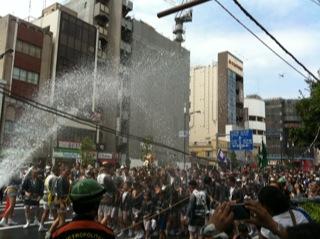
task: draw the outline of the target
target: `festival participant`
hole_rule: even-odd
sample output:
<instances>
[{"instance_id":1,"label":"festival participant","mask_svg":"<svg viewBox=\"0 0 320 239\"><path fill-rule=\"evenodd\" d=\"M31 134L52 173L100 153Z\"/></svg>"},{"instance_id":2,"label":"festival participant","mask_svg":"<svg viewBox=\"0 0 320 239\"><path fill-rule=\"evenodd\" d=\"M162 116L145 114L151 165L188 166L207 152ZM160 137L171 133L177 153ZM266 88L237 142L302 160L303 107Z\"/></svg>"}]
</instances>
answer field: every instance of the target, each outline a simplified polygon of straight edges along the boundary
<instances>
[{"instance_id":1,"label":"festival participant","mask_svg":"<svg viewBox=\"0 0 320 239\"><path fill-rule=\"evenodd\" d=\"M70 170L67 166L63 165L62 166L60 175L56 181L56 182L54 186L55 199L54 204L57 209L57 217L54 221L49 230L46 234L46 238L49 238L52 232L53 231L58 227L60 227L65 224L65 223L67 208L69 201L70 185L69 178L70 174Z\"/></svg>"},{"instance_id":2,"label":"festival participant","mask_svg":"<svg viewBox=\"0 0 320 239\"><path fill-rule=\"evenodd\" d=\"M301 212L290 208L290 204L289 197L283 193L280 189L272 186L267 186L262 189L258 195L259 201L263 207L267 210L270 215L272 215L274 221L284 227L294 226L305 223L309 222L305 215ZM261 230L261 234L262 238L273 239L279 239L279 237L273 234L269 229L262 227Z\"/></svg>"},{"instance_id":3,"label":"festival participant","mask_svg":"<svg viewBox=\"0 0 320 239\"><path fill-rule=\"evenodd\" d=\"M31 224L31 210L34 209L35 213L35 218L33 224L39 226L40 217L39 212L39 202L43 195L44 189L44 185L43 181L40 180L38 176L38 169L34 167L31 172L31 177L26 177L22 185L22 190L23 190L25 194L25 198L24 202L25 206L25 213L26 223L23 227L24 229L28 228Z\"/></svg>"},{"instance_id":4,"label":"festival participant","mask_svg":"<svg viewBox=\"0 0 320 239\"><path fill-rule=\"evenodd\" d=\"M195 239L199 238L201 226L205 225L205 223L207 212L210 204L208 204L207 199L207 197L204 191L198 190L198 186L196 181L194 180L189 181L190 198L187 210L188 223L189 237L191 239Z\"/></svg>"},{"instance_id":5,"label":"festival participant","mask_svg":"<svg viewBox=\"0 0 320 239\"><path fill-rule=\"evenodd\" d=\"M105 188L106 192L103 196L101 201L100 204L98 212L98 221L102 224L107 226L111 224L111 217L113 205L114 195L117 189L116 188L112 179L112 177L109 172L111 169L106 165L100 169L97 179L97 182Z\"/></svg>"},{"instance_id":6,"label":"festival participant","mask_svg":"<svg viewBox=\"0 0 320 239\"><path fill-rule=\"evenodd\" d=\"M52 213L54 219L58 218L57 217L57 209L55 208L54 201L55 197L54 192L54 185L55 187L58 176L57 178L58 171L57 173L57 168L52 168L52 169L45 179L44 185L43 204L43 213L41 218L40 225L38 230L39 232L48 230L44 227L44 223L48 218L49 214Z\"/></svg>"},{"instance_id":7,"label":"festival participant","mask_svg":"<svg viewBox=\"0 0 320 239\"><path fill-rule=\"evenodd\" d=\"M92 179L84 179L78 181L72 188L70 195L70 198L73 204L73 208L76 214L72 221L60 227L51 234L51 239L57 239L78 238L82 235L87 235L81 238L92 238L111 239L115 238L112 230L96 221L95 219L98 212L99 205L103 194L105 193L105 189L94 180Z\"/></svg>"},{"instance_id":8,"label":"festival participant","mask_svg":"<svg viewBox=\"0 0 320 239\"><path fill-rule=\"evenodd\" d=\"M16 225L17 223L14 221L12 219L13 214L15 205L16 205L16 200L20 183L21 183L21 181L18 175L13 175L9 181L9 183L4 192L7 195L8 203L3 214L2 219L0 222L0 226L12 225Z\"/></svg>"}]
</instances>

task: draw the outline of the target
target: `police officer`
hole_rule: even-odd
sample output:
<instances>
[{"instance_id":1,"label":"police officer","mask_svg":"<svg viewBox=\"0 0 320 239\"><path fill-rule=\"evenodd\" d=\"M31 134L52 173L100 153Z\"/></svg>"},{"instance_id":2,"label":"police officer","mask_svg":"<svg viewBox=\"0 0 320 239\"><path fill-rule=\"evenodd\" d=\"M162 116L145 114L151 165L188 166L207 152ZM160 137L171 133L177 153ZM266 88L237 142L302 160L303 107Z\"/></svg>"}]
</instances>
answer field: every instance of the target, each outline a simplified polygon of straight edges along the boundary
<instances>
[{"instance_id":1,"label":"police officer","mask_svg":"<svg viewBox=\"0 0 320 239\"><path fill-rule=\"evenodd\" d=\"M52 233L51 239L57 239L76 238L81 239L90 238L113 239L115 238L112 230L105 226L95 221L98 212L99 204L103 194L105 193L105 189L94 180L92 179L82 179L77 182L72 188L70 198L73 204L73 208L76 215L72 221L62 226Z\"/></svg>"}]
</instances>

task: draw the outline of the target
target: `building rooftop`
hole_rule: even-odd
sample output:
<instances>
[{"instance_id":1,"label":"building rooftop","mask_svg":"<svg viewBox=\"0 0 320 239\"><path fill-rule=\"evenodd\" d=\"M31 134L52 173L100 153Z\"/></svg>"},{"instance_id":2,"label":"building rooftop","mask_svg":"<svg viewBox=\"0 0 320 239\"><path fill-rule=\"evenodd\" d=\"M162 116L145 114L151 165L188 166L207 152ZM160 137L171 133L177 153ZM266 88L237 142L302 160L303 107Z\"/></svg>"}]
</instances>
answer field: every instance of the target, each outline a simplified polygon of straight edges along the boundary
<instances>
[{"instance_id":1,"label":"building rooftop","mask_svg":"<svg viewBox=\"0 0 320 239\"><path fill-rule=\"evenodd\" d=\"M76 17L77 17L77 12L74 11L67 7L63 5L58 3L55 3L51 5L42 10L42 15L41 17L45 16L51 13L52 12L59 10L67 13Z\"/></svg>"},{"instance_id":2,"label":"building rooftop","mask_svg":"<svg viewBox=\"0 0 320 239\"><path fill-rule=\"evenodd\" d=\"M50 28L47 27L43 28L39 26L34 24L34 23L24 20L18 17L14 16L10 14L7 15L2 17L0 15L0 21L5 19L8 18L10 20L16 21L19 20L19 23L22 24L23 24L29 28L31 28L37 31L42 32L45 34L50 35L52 35L52 32L50 32Z\"/></svg>"},{"instance_id":3,"label":"building rooftop","mask_svg":"<svg viewBox=\"0 0 320 239\"><path fill-rule=\"evenodd\" d=\"M262 97L258 96L260 95L252 94L254 95L247 95L246 98L249 99L256 99L263 100Z\"/></svg>"}]
</instances>

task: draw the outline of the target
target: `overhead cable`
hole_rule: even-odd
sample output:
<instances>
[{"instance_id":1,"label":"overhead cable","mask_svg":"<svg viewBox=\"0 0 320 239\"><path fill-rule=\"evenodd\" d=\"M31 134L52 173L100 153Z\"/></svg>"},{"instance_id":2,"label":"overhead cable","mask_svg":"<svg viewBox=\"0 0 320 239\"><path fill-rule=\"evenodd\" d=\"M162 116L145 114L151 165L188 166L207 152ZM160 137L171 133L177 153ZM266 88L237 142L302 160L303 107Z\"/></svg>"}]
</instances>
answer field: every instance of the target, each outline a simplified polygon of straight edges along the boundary
<instances>
[{"instance_id":1,"label":"overhead cable","mask_svg":"<svg viewBox=\"0 0 320 239\"><path fill-rule=\"evenodd\" d=\"M318 77L317 77L300 61L288 50L275 38L272 34L249 13L237 0L233 0L233 1L246 16L252 21L262 30L285 52L288 55L299 65L311 76L312 76L314 80L319 81L320 81Z\"/></svg>"},{"instance_id":2,"label":"overhead cable","mask_svg":"<svg viewBox=\"0 0 320 239\"><path fill-rule=\"evenodd\" d=\"M278 53L273 49L264 41L256 34L242 22L230 11L219 1L217 0L213 0L224 10L236 21L245 29L251 34L266 47L273 53L278 57L290 67L299 74L305 79L307 79L309 78L294 66Z\"/></svg>"}]
</instances>

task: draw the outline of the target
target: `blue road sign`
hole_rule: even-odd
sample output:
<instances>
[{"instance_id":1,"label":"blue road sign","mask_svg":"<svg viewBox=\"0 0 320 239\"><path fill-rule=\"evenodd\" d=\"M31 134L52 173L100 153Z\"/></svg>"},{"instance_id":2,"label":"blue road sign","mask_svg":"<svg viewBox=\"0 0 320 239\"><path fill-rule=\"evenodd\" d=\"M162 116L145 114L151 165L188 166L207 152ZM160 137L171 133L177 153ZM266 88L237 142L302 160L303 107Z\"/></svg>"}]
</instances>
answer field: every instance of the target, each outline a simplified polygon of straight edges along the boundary
<instances>
[{"instance_id":1,"label":"blue road sign","mask_svg":"<svg viewBox=\"0 0 320 239\"><path fill-rule=\"evenodd\" d=\"M249 150L247 151L253 150L253 131L251 130L235 130L230 132L230 150L236 151L240 151Z\"/></svg>"}]
</instances>

